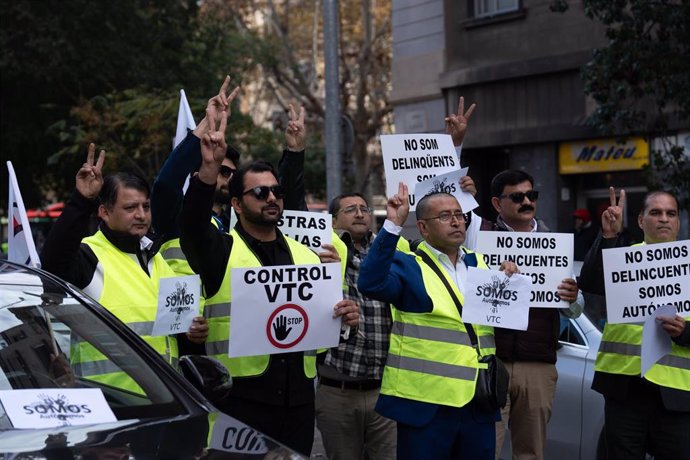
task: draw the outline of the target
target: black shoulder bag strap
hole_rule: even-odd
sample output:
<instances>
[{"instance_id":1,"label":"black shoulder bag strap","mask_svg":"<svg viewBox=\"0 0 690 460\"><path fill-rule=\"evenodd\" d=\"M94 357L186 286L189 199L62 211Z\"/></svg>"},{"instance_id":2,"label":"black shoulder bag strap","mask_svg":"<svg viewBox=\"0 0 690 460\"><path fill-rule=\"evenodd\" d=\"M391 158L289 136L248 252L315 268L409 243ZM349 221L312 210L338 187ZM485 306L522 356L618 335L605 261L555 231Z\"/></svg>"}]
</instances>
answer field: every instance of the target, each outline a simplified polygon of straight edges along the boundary
<instances>
[{"instance_id":1,"label":"black shoulder bag strap","mask_svg":"<svg viewBox=\"0 0 690 460\"><path fill-rule=\"evenodd\" d=\"M425 263L433 270L443 283L454 301L462 322L462 305L451 286L446 277L436 263L434 263L428 254L420 249L416 249L415 253L420 256ZM463 321L466 330L470 338L470 340L478 355L480 355L478 344L478 339L472 325Z\"/></svg>"}]
</instances>

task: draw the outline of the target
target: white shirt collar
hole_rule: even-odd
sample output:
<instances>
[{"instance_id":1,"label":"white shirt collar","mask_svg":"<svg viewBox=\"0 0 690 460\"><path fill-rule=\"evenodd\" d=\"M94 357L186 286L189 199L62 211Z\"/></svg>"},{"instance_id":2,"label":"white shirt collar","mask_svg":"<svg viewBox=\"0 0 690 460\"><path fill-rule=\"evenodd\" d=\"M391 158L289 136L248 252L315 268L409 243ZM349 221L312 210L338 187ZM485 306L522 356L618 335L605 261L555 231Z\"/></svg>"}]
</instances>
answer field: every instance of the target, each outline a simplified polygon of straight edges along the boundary
<instances>
[{"instance_id":1,"label":"white shirt collar","mask_svg":"<svg viewBox=\"0 0 690 460\"><path fill-rule=\"evenodd\" d=\"M146 236L142 236L140 240L140 249L142 250L146 250L150 249L153 244L153 241Z\"/></svg>"},{"instance_id":2,"label":"white shirt collar","mask_svg":"<svg viewBox=\"0 0 690 460\"><path fill-rule=\"evenodd\" d=\"M440 259L444 258L449 261L450 261L449 257L444 253L440 251L433 247L425 241L420 244L424 244L432 253L436 258L440 260ZM459 246L458 251L458 259L456 264L464 261L465 252Z\"/></svg>"}]
</instances>

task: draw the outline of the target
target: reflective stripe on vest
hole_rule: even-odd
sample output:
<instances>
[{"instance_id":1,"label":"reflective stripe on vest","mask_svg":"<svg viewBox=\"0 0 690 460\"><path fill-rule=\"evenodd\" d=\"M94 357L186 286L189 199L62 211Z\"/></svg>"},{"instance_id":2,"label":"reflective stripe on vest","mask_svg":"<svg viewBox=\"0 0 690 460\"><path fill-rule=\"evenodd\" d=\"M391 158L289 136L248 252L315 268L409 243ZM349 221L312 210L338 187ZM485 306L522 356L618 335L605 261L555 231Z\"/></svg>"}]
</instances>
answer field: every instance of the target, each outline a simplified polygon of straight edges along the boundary
<instances>
[{"instance_id":1,"label":"reflective stripe on vest","mask_svg":"<svg viewBox=\"0 0 690 460\"><path fill-rule=\"evenodd\" d=\"M645 375L645 379L662 386L668 387L684 391L690 391L690 347L678 345L673 341L671 352L663 357L654 365L649 370ZM688 318L685 319L687 324Z\"/></svg>"},{"instance_id":2,"label":"reflective stripe on vest","mask_svg":"<svg viewBox=\"0 0 690 460\"><path fill-rule=\"evenodd\" d=\"M477 351L471 346L471 342L452 297L436 274L420 257L415 257L422 273L422 279L426 290L433 303L433 310L427 314L408 313L393 307L392 312L393 320L388 357L384 371L381 393L402 398L456 407L464 406L473 399L478 366ZM475 327L479 340L480 353L485 354L488 350L483 347L495 347L492 334L493 328L487 327L482 329ZM436 259L423 242L419 248L427 253L436 264ZM449 278L457 297L463 303L463 297ZM479 254L477 258L480 267L487 268ZM443 275L447 275L441 267Z\"/></svg>"},{"instance_id":3,"label":"reflective stripe on vest","mask_svg":"<svg viewBox=\"0 0 690 460\"><path fill-rule=\"evenodd\" d=\"M613 324L607 323L605 325L595 363L595 370L609 373L625 375L640 375L641 369L641 360L640 356L642 333L642 326L638 324Z\"/></svg>"},{"instance_id":4,"label":"reflective stripe on vest","mask_svg":"<svg viewBox=\"0 0 690 460\"><path fill-rule=\"evenodd\" d=\"M147 274L133 257L119 250L109 242L102 232L98 231L95 235L81 240L91 248L99 261L94 277L100 277L101 292L90 292L88 287L84 290L138 334L171 364L175 364L178 354L176 338L166 336L154 337L150 335L157 311L159 279L165 277L174 277L175 274L159 253L155 255L150 265L151 275ZM76 352L70 358L72 364L84 366L89 362L108 359L88 343L81 341L75 341ZM105 374L97 380L136 392L142 391L122 370L118 372Z\"/></svg>"},{"instance_id":5,"label":"reflective stripe on vest","mask_svg":"<svg viewBox=\"0 0 690 460\"><path fill-rule=\"evenodd\" d=\"M394 321L392 328L391 333L408 337L428 340L432 340L461 345L471 346L471 341L469 335L464 331L433 327L414 324L408 324L398 321Z\"/></svg>"},{"instance_id":6,"label":"reflective stripe on vest","mask_svg":"<svg viewBox=\"0 0 690 460\"><path fill-rule=\"evenodd\" d=\"M248 377L263 374L269 365L269 355L264 355L233 358L228 358L231 304L231 268L241 268L260 267L261 263L239 234L233 229L230 234L233 241L232 248L221 285L217 293L212 297L207 299L204 313L209 325L209 334L206 344L207 355L214 357L226 366L232 376L241 377ZM320 260L314 252L292 239L283 237L290 251L292 260L296 265L319 264ZM316 376L316 356L305 352L303 358L305 377L312 378Z\"/></svg>"},{"instance_id":7,"label":"reflective stripe on vest","mask_svg":"<svg viewBox=\"0 0 690 460\"><path fill-rule=\"evenodd\" d=\"M194 272L190 266L184 253L181 248L179 238L175 238L163 243L160 248L159 253L166 261L172 270L177 274L181 276L186 275L193 275Z\"/></svg>"},{"instance_id":8,"label":"reflective stripe on vest","mask_svg":"<svg viewBox=\"0 0 690 460\"><path fill-rule=\"evenodd\" d=\"M213 318L223 317L227 317L231 315L231 302L222 302L215 304L207 305L204 316L208 319Z\"/></svg>"},{"instance_id":9,"label":"reflective stripe on vest","mask_svg":"<svg viewBox=\"0 0 690 460\"><path fill-rule=\"evenodd\" d=\"M177 259L186 260L186 256L180 247L168 247L164 249L164 246L171 242L166 242L161 248L160 254L167 262L171 259Z\"/></svg>"},{"instance_id":10,"label":"reflective stripe on vest","mask_svg":"<svg viewBox=\"0 0 690 460\"><path fill-rule=\"evenodd\" d=\"M387 367L418 372L447 378L467 380L474 382L477 371L476 367L459 366L441 363L423 359L393 355L388 357L386 364Z\"/></svg>"},{"instance_id":11,"label":"reflective stripe on vest","mask_svg":"<svg viewBox=\"0 0 690 460\"><path fill-rule=\"evenodd\" d=\"M614 353L622 355L639 356L641 352L641 345L637 345L621 343L614 342L602 341L600 344L599 351L607 353Z\"/></svg>"}]
</instances>

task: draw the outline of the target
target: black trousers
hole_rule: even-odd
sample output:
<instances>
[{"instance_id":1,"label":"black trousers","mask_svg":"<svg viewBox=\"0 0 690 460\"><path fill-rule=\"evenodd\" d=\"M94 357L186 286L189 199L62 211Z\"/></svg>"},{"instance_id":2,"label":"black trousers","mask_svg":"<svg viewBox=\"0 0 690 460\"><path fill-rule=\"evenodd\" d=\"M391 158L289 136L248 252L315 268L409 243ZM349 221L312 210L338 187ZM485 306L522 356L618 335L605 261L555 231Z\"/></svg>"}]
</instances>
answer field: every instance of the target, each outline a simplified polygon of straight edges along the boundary
<instances>
[{"instance_id":1,"label":"black trousers","mask_svg":"<svg viewBox=\"0 0 690 460\"><path fill-rule=\"evenodd\" d=\"M652 454L656 460L690 460L690 412L676 412L665 410L657 388L655 392L651 391L618 401L611 398L605 398L605 430L608 460L645 460L645 453Z\"/></svg>"},{"instance_id":2,"label":"black trousers","mask_svg":"<svg viewBox=\"0 0 690 460\"><path fill-rule=\"evenodd\" d=\"M235 398L228 398L221 404L217 404L218 408L223 412L238 419L279 442L309 457L311 452L314 439L315 419L315 409L313 401L307 404L289 407L264 404L260 402Z\"/></svg>"}]
</instances>

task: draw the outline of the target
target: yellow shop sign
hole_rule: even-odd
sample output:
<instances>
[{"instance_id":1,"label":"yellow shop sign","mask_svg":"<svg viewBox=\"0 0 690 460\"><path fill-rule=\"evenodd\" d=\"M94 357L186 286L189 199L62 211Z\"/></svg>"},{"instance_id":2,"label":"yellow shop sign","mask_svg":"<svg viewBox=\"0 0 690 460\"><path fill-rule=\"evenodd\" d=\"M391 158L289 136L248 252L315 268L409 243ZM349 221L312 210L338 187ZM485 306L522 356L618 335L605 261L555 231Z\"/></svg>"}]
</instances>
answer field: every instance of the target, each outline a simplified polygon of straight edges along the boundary
<instances>
[{"instance_id":1,"label":"yellow shop sign","mask_svg":"<svg viewBox=\"0 0 690 460\"><path fill-rule=\"evenodd\" d=\"M629 139L624 143L619 143L614 139L600 139L581 142L560 143L559 148L559 174L576 174L640 169L645 164L649 163L649 145L642 137L634 137Z\"/></svg>"}]
</instances>

